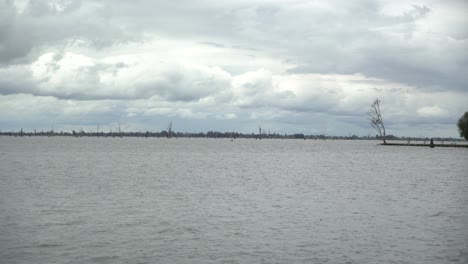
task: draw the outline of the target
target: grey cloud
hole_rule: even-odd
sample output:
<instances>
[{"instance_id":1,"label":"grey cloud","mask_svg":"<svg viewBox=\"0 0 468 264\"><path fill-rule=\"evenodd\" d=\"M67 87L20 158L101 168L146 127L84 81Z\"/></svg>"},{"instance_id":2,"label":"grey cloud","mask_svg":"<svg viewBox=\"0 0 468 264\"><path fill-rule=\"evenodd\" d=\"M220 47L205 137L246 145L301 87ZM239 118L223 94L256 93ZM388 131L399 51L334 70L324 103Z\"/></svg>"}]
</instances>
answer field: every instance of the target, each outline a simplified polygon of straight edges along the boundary
<instances>
[{"instance_id":1,"label":"grey cloud","mask_svg":"<svg viewBox=\"0 0 468 264\"><path fill-rule=\"evenodd\" d=\"M467 66L461 66L460 69L454 69L449 71L443 70L439 70L433 67L416 66L392 59L384 58L375 58L375 60L369 63L366 68L362 68L362 74L363 73L369 76L373 76L415 86L421 89L428 90L466 90L466 84L468 81L468 77L464 73L468 68Z\"/></svg>"},{"instance_id":2,"label":"grey cloud","mask_svg":"<svg viewBox=\"0 0 468 264\"><path fill-rule=\"evenodd\" d=\"M413 9L409 12L406 14L409 16L417 19L426 16L431 10L430 8L424 5L420 6L421 5L413 5Z\"/></svg>"},{"instance_id":3,"label":"grey cloud","mask_svg":"<svg viewBox=\"0 0 468 264\"><path fill-rule=\"evenodd\" d=\"M208 1L141 1L137 3L129 1L113 1L89 2L71 1L59 8L44 1L30 1L23 14L19 14L11 2L3 0L2 17L0 24L0 37L2 41L0 52L0 62L6 62L27 55L33 48L81 38L89 41L98 48L136 39L146 32L187 38L203 36L202 44L218 47L249 47L250 51L267 53L299 64L290 72L333 73L362 73L370 77L376 77L419 86L444 87L444 89L462 89L466 79L459 79L460 73L467 70L465 63L460 65L460 70L446 69L434 55L432 51L424 48L425 42L418 42L412 39L416 22L430 14L433 10L425 5L413 5L411 10L398 15L382 15L380 3L373 1L349 1L341 4L334 9L326 9L315 7L312 2L300 1L287 5L273 2L231 3ZM448 61L456 54L460 57L456 60L468 60L468 53L461 48L440 45L441 51L449 55ZM407 35L407 40L399 43L385 35L382 31L400 26L399 32ZM424 56L424 63L416 64L412 61L420 61ZM429 73L431 77L421 78ZM415 71L413 77L408 75Z\"/></svg>"},{"instance_id":4,"label":"grey cloud","mask_svg":"<svg viewBox=\"0 0 468 264\"><path fill-rule=\"evenodd\" d=\"M157 97L167 101L196 101L205 97L214 95L230 88L230 76L220 69L206 68L190 68L173 65L160 65L163 69L154 69L146 68L136 76L120 78L121 70L131 70L132 66L121 62L111 64L99 63L92 65L81 66L73 70L71 75L67 75L66 79L52 80L55 76L60 76L60 61L64 55L54 55L52 60L44 64L45 73L41 79L35 79L31 70L27 67L12 66L6 69L0 69L0 95L7 95L21 93L43 96L51 96L61 99L88 100L128 100L145 99L153 97ZM102 81L102 75L111 76L111 82Z\"/></svg>"},{"instance_id":5,"label":"grey cloud","mask_svg":"<svg viewBox=\"0 0 468 264\"><path fill-rule=\"evenodd\" d=\"M40 49L50 45L63 46L68 42L76 40L83 40L88 41L97 48L109 46L121 42L125 42L134 40L140 37L142 32L131 32L103 15L107 7L92 1L85 4L80 1L59 1L59 3L66 3L59 8L52 5L47 1L29 1L24 11L21 14L12 1L6 0L0 0L0 65L13 62L20 60L36 49Z\"/></svg>"},{"instance_id":6,"label":"grey cloud","mask_svg":"<svg viewBox=\"0 0 468 264\"><path fill-rule=\"evenodd\" d=\"M20 93L29 94L33 94L35 91L36 83L31 77L30 73L24 72L16 73L0 74L0 95L5 95L22 94Z\"/></svg>"},{"instance_id":7,"label":"grey cloud","mask_svg":"<svg viewBox=\"0 0 468 264\"><path fill-rule=\"evenodd\" d=\"M252 109L265 107L270 109L274 109L278 111L283 111L299 113L329 113L338 108L339 99L340 95L336 93L332 93L320 87L311 87L309 91L304 91L300 94L288 89L288 84L286 83L282 90L276 90L274 82L271 76L265 71L256 72L254 76L250 76L244 83L238 84L235 88L236 91L231 98L231 104L243 109Z\"/></svg>"},{"instance_id":8,"label":"grey cloud","mask_svg":"<svg viewBox=\"0 0 468 264\"><path fill-rule=\"evenodd\" d=\"M46 16L53 15L62 15L70 13L75 11L79 9L82 5L82 0L67 0L65 1L61 0L55 1L28 1L26 8L25 6L24 14L29 15L36 17Z\"/></svg>"},{"instance_id":9,"label":"grey cloud","mask_svg":"<svg viewBox=\"0 0 468 264\"><path fill-rule=\"evenodd\" d=\"M179 65L163 64L160 70L156 71L147 70L145 76L142 80L135 80L134 87L139 96L148 98L156 95L164 100L175 102L176 101L191 102L196 101L209 96L213 96L226 90L229 90L231 85L230 75L219 68L213 68L203 67L199 68L193 67L187 67Z\"/></svg>"},{"instance_id":10,"label":"grey cloud","mask_svg":"<svg viewBox=\"0 0 468 264\"><path fill-rule=\"evenodd\" d=\"M434 38L440 43L434 42L432 48L428 48L426 41L414 37L414 22L430 13L430 8L423 6L413 6L413 11L397 16L381 15L377 9L372 8L362 18L349 14L342 16L336 16L331 13L330 19L335 21L311 23L316 25L313 29L304 32L305 41L294 49L296 54L292 55L300 66L290 70L291 73L337 73L344 74L361 73L367 76L385 79L391 81L404 83L427 89L433 89L438 86L444 89L465 89L464 84L468 79L461 73L468 71L467 65L459 62L468 59L468 52L458 44L448 41L443 36ZM398 33L406 39L393 38L386 35L385 30L394 27L399 27ZM292 46L296 46L299 42L293 42ZM438 51L444 53L434 53L434 48ZM422 34L428 36L426 32L418 32ZM307 37L311 33L316 35Z\"/></svg>"},{"instance_id":11,"label":"grey cloud","mask_svg":"<svg viewBox=\"0 0 468 264\"><path fill-rule=\"evenodd\" d=\"M199 65L218 65L239 75L263 67L254 60L264 58L295 66L286 73L350 74L359 73L373 79L362 81L368 83L374 80L377 91L367 91L370 96L387 96L382 100L407 110L411 108L400 98L403 92L382 87L381 83L406 84L417 87L416 92L455 91L466 97L466 89L468 66L468 53L466 46L467 29L463 23L453 23L446 29L432 30L431 25L443 23L433 17L440 9L456 1L425 1L420 5L407 6L399 15L384 13L380 1L366 0L334 1L220 1L210 0L152 1L148 0L130 1L64 1L29 1L24 10L17 9L13 1L0 0L0 95L29 94L39 97L52 97L85 103L93 100L140 101L144 104L151 100L188 108L200 103L198 112L222 113L227 106L240 118L247 118L251 112L259 112L259 118L268 117L279 122L292 122L288 116L294 116L300 122L306 123L308 116L320 116L344 123L365 126L365 117L359 122L361 108L367 98L348 102L337 86L337 93L330 93L318 84L302 94L284 87L277 91L271 79L246 83L233 88L230 78L208 67L200 69L171 65L171 60L184 62L183 55L165 59L167 64L140 68L136 74L134 64L128 63L98 63L74 69L67 80L54 80L54 73L63 71L60 54L43 67L48 73L38 80L26 66L44 53L53 52L63 53L81 43L86 43L73 51L96 59L140 52L138 44L146 48L145 38L181 43L198 43L197 48L206 50L211 48L220 54L226 54L234 49L238 60L235 65L226 58L213 62L200 61ZM416 125L431 121L430 117L416 117L412 120L400 119L394 106L388 114L393 125L410 122ZM448 116L434 118L435 122L449 124L453 113ZM133 42L133 50L119 49L119 44ZM203 109L203 99L211 100L212 108ZM135 73L119 80L120 75L126 71ZM431 22L426 28L420 27L427 19ZM461 8L466 8L466 3L459 1ZM279 67L275 74L280 75L283 68ZM360 85L356 81L350 80L350 85ZM233 92L234 88L243 90L238 94ZM251 55L250 60L238 55ZM458 111L462 106L447 111ZM112 81L105 82L103 75ZM334 116L347 116L341 119Z\"/></svg>"},{"instance_id":12,"label":"grey cloud","mask_svg":"<svg viewBox=\"0 0 468 264\"><path fill-rule=\"evenodd\" d=\"M26 31L20 26L17 23L17 13L12 1L2 0L0 2L0 66L2 62L9 61L18 57L24 56L33 47L33 43L27 40L24 35L30 34L30 32Z\"/></svg>"}]
</instances>

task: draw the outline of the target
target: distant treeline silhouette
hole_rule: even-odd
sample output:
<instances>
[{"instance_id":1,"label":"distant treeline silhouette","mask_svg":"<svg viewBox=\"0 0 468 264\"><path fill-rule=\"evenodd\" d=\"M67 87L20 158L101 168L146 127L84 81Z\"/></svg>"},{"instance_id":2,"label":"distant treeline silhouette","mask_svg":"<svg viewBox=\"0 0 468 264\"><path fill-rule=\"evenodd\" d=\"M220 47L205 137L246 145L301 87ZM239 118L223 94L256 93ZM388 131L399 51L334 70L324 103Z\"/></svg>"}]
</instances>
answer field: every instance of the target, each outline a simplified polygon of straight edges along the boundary
<instances>
[{"instance_id":1,"label":"distant treeline silhouette","mask_svg":"<svg viewBox=\"0 0 468 264\"><path fill-rule=\"evenodd\" d=\"M268 134L243 133L235 132L220 132L216 131L200 132L175 132L170 130L168 131L164 130L160 132L149 132L151 131L142 132L86 132L82 130L80 131L65 132L47 131L37 131L29 132L21 130L20 131L4 132L0 132L0 135L5 136L25 137L38 136L59 136L82 137L143 137L147 138L151 137L164 138L234 138L252 138L256 139L271 138L311 139L322 139L333 138L322 135L305 135L301 133L291 134L280 134L276 133ZM350 136L353 138L357 138L357 136Z\"/></svg>"},{"instance_id":2,"label":"distant treeline silhouette","mask_svg":"<svg viewBox=\"0 0 468 264\"><path fill-rule=\"evenodd\" d=\"M380 135L370 136L359 136L355 135L343 136L311 135L306 135L302 133L287 134L271 133L250 133L228 132L209 131L207 132L177 132L164 130L159 132L149 132L151 131L142 132L86 132L82 130L78 131L65 132L63 131L58 132L54 131L24 131L21 129L20 131L0 132L0 136L25 137L43 136L50 137L58 136L73 137L97 137L108 138L131 137L154 138L221 138L234 139L238 138L259 139L304 139L320 140L335 139L358 140L373 140L380 139ZM429 138L415 137L399 137L391 135L387 135L386 140L430 140ZM462 139L456 138L451 138L435 137L432 139L439 141L463 141Z\"/></svg>"}]
</instances>

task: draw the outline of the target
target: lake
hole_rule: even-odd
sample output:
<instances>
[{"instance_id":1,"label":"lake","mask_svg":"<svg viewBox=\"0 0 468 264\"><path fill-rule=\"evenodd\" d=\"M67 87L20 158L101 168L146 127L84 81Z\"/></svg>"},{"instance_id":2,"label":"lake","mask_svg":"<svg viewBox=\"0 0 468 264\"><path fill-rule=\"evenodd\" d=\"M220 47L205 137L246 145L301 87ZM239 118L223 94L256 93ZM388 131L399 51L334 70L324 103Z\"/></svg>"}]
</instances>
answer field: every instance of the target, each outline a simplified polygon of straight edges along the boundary
<instances>
[{"instance_id":1,"label":"lake","mask_svg":"<svg viewBox=\"0 0 468 264\"><path fill-rule=\"evenodd\" d=\"M378 141L311 140L197 139L36 137L26 138L0 137L0 263L287 263L468 263L468 148L391 147L378 145Z\"/></svg>"}]
</instances>

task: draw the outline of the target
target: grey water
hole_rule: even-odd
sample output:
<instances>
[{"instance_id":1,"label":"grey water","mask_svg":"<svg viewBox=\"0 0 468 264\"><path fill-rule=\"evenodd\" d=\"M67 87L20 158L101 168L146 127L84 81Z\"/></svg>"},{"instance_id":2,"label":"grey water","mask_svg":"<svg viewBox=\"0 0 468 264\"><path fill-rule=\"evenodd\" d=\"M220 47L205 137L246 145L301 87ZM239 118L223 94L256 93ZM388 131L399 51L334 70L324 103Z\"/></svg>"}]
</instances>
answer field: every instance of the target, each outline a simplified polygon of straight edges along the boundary
<instances>
[{"instance_id":1,"label":"grey water","mask_svg":"<svg viewBox=\"0 0 468 264\"><path fill-rule=\"evenodd\" d=\"M341 263L468 263L468 148L393 147L380 145L373 141L213 139L102 138L39 137L24 138L0 137L0 263Z\"/></svg>"}]
</instances>

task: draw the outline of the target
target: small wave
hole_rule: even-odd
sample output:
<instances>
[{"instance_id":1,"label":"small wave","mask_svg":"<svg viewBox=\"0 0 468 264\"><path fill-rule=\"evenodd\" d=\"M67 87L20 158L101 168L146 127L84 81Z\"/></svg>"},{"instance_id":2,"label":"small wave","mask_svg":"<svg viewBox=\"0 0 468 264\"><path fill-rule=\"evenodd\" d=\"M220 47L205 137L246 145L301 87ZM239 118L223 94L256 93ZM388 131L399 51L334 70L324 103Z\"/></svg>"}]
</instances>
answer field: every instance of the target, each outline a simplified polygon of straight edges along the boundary
<instances>
[{"instance_id":1,"label":"small wave","mask_svg":"<svg viewBox=\"0 0 468 264\"><path fill-rule=\"evenodd\" d=\"M64 246L61 244L53 244L43 243L45 244L40 244L35 247L44 248L50 248Z\"/></svg>"},{"instance_id":2,"label":"small wave","mask_svg":"<svg viewBox=\"0 0 468 264\"><path fill-rule=\"evenodd\" d=\"M434 217L443 215L444 213L441 211L435 214L429 216L431 217Z\"/></svg>"},{"instance_id":3,"label":"small wave","mask_svg":"<svg viewBox=\"0 0 468 264\"><path fill-rule=\"evenodd\" d=\"M165 228L163 229L162 229L156 232L159 234L162 234L172 232L173 230L169 228Z\"/></svg>"},{"instance_id":4,"label":"small wave","mask_svg":"<svg viewBox=\"0 0 468 264\"><path fill-rule=\"evenodd\" d=\"M65 209L44 209L39 211L41 212L39 213L46 214L60 214L71 213L75 212L73 210Z\"/></svg>"},{"instance_id":5,"label":"small wave","mask_svg":"<svg viewBox=\"0 0 468 264\"><path fill-rule=\"evenodd\" d=\"M120 258L121 257L117 256L113 255L114 256L103 256L95 257L90 259L92 263L93 262L99 263L102 262L106 262L116 260Z\"/></svg>"},{"instance_id":6,"label":"small wave","mask_svg":"<svg viewBox=\"0 0 468 264\"><path fill-rule=\"evenodd\" d=\"M60 222L53 222L45 223L44 226L70 226L79 225L84 223L84 221L80 220L74 220L76 221Z\"/></svg>"}]
</instances>

